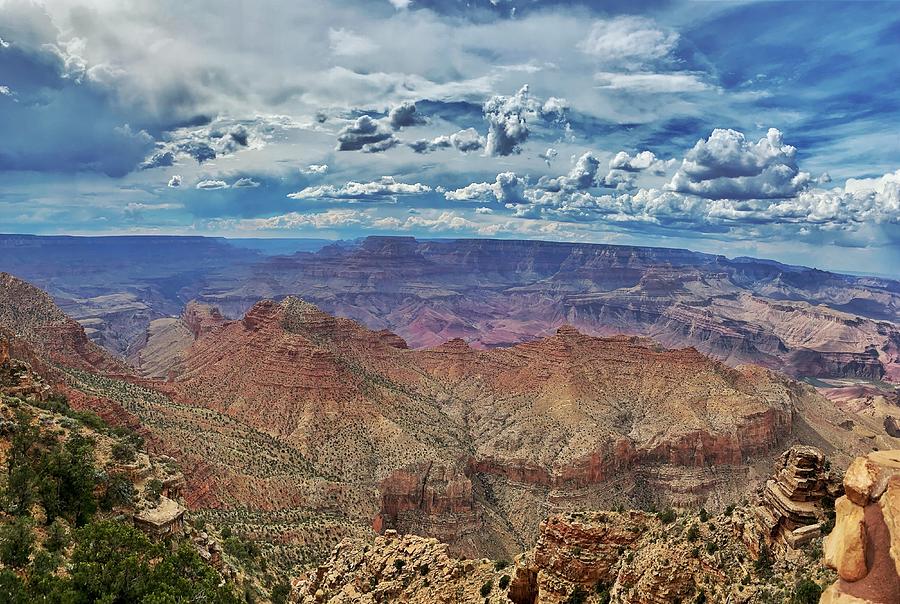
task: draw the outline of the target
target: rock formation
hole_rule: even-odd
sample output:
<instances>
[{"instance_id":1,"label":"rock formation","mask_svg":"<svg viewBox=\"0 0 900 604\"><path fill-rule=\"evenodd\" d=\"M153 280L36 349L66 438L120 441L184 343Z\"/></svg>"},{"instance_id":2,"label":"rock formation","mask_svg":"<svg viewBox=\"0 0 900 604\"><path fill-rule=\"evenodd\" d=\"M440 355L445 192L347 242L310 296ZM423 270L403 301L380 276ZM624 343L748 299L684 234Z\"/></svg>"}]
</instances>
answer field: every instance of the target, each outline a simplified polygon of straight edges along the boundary
<instances>
[{"instance_id":1,"label":"rock formation","mask_svg":"<svg viewBox=\"0 0 900 604\"><path fill-rule=\"evenodd\" d=\"M836 525L825 541L824 552L826 564L837 571L839 578L822 596L822 604L891 604L900 601L900 450L876 451L854 460L847 471L844 480L845 495L836 501Z\"/></svg>"},{"instance_id":2,"label":"rock formation","mask_svg":"<svg viewBox=\"0 0 900 604\"><path fill-rule=\"evenodd\" d=\"M759 504L754 509L755 518L767 545L780 545L795 549L803 546L821 535L821 526L827 517L830 506L838 492L838 486L825 467L825 456L818 448L807 446L794 446L782 454L778 468L772 478L766 481Z\"/></svg>"}]
</instances>

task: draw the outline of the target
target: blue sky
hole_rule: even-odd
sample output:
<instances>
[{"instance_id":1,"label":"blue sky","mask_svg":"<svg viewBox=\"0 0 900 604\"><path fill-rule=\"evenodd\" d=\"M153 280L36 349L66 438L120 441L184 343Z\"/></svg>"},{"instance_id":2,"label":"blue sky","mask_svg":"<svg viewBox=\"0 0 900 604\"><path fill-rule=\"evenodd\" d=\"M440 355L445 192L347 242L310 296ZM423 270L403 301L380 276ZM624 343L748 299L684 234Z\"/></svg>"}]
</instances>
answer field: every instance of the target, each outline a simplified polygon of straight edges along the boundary
<instances>
[{"instance_id":1,"label":"blue sky","mask_svg":"<svg viewBox=\"0 0 900 604\"><path fill-rule=\"evenodd\" d=\"M687 247L730 255L754 255L828 268L900 275L900 16L897 2L578 2L558 0L340 0L244 1L0 0L0 232L93 234L160 233L238 236L347 238L375 234L457 237L531 238Z\"/></svg>"}]
</instances>

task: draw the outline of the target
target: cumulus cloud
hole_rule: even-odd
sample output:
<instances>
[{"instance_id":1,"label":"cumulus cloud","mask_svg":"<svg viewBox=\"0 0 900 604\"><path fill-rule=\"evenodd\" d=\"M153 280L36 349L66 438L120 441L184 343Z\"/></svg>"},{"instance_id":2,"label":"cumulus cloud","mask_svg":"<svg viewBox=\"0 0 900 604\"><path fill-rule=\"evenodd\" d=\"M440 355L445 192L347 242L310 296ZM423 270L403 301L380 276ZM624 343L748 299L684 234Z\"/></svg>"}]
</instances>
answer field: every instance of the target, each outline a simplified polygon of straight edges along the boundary
<instances>
[{"instance_id":1,"label":"cumulus cloud","mask_svg":"<svg viewBox=\"0 0 900 604\"><path fill-rule=\"evenodd\" d=\"M182 157L190 158L201 164L221 156L231 155L243 150L263 148L267 144L283 136L286 131L298 127L292 120L284 116L257 116L251 119L238 120L222 117L216 119L204 126L179 128L167 133L166 140L157 143L156 150L140 164L143 169L172 166Z\"/></svg>"},{"instance_id":2,"label":"cumulus cloud","mask_svg":"<svg viewBox=\"0 0 900 604\"><path fill-rule=\"evenodd\" d=\"M653 152L644 151L631 155L624 151L619 151L609 162L609 171L602 181L603 186L624 190L635 188L638 173L646 173L656 176L663 176L678 163L675 159L664 160L657 158Z\"/></svg>"},{"instance_id":3,"label":"cumulus cloud","mask_svg":"<svg viewBox=\"0 0 900 604\"><path fill-rule=\"evenodd\" d=\"M528 139L531 132L529 121L541 120L570 128L566 119L569 108L568 101L562 98L551 97L543 103L530 95L529 87L526 83L513 96L495 95L488 99L482 106L484 119L488 122L488 132L485 144L486 154L490 156L506 156L520 153L524 142Z\"/></svg>"},{"instance_id":4,"label":"cumulus cloud","mask_svg":"<svg viewBox=\"0 0 900 604\"><path fill-rule=\"evenodd\" d=\"M596 186L600 162L591 152L586 152L579 157L567 175L554 178L542 177L538 183L538 188L554 192L565 190L585 190Z\"/></svg>"},{"instance_id":5,"label":"cumulus cloud","mask_svg":"<svg viewBox=\"0 0 900 604\"><path fill-rule=\"evenodd\" d=\"M323 174L327 172L329 167L327 164L311 164L304 168L300 169L301 173L306 174Z\"/></svg>"},{"instance_id":6,"label":"cumulus cloud","mask_svg":"<svg viewBox=\"0 0 900 604\"><path fill-rule=\"evenodd\" d=\"M225 181L221 180L216 180L210 179L199 181L196 185L196 189L201 190L212 190L225 189L229 187L229 186Z\"/></svg>"},{"instance_id":7,"label":"cumulus cloud","mask_svg":"<svg viewBox=\"0 0 900 604\"><path fill-rule=\"evenodd\" d=\"M568 101L563 98L553 97L549 97L544 103L541 108L541 116L548 120L563 121L565 118L570 108Z\"/></svg>"},{"instance_id":8,"label":"cumulus cloud","mask_svg":"<svg viewBox=\"0 0 900 604\"><path fill-rule=\"evenodd\" d=\"M486 140L473 128L468 128L454 133L450 135L442 135L430 140L426 139L421 139L407 144L414 151L421 154L428 153L441 149L454 148L462 153L467 153L479 150L483 148Z\"/></svg>"},{"instance_id":9,"label":"cumulus cloud","mask_svg":"<svg viewBox=\"0 0 900 604\"><path fill-rule=\"evenodd\" d=\"M498 203L507 204L525 203L525 196L526 180L512 172L505 172L497 175L494 183L473 183L462 188L445 192L445 198L452 201L464 201L485 200L492 195Z\"/></svg>"},{"instance_id":10,"label":"cumulus cloud","mask_svg":"<svg viewBox=\"0 0 900 604\"><path fill-rule=\"evenodd\" d=\"M317 199L325 199L356 201L393 199L401 195L411 195L428 193L432 191L432 187L419 183L406 183L398 182L391 176L383 176L377 181L362 183L351 181L342 186L324 185L309 187L297 192L289 194L289 198L298 200Z\"/></svg>"},{"instance_id":11,"label":"cumulus cloud","mask_svg":"<svg viewBox=\"0 0 900 604\"><path fill-rule=\"evenodd\" d=\"M668 167L673 164L675 160L669 160L667 161L658 159L654 153L650 151L644 151L637 153L633 156L624 151L619 151L609 162L609 169L614 170L622 170L630 172L638 172L647 170L657 175L664 175Z\"/></svg>"},{"instance_id":12,"label":"cumulus cloud","mask_svg":"<svg viewBox=\"0 0 900 604\"><path fill-rule=\"evenodd\" d=\"M484 116L489 125L485 148L488 155L493 156L504 156L521 153L521 144L527 140L530 132L527 122L527 116L535 114L539 105L529 97L529 89L526 84L513 96L495 95L484 103L483 110Z\"/></svg>"},{"instance_id":13,"label":"cumulus cloud","mask_svg":"<svg viewBox=\"0 0 900 604\"><path fill-rule=\"evenodd\" d=\"M380 121L365 115L358 118L340 130L337 137L338 143L336 150L341 151L361 151L369 153L381 152L395 146L399 141L393 134L390 129L386 128Z\"/></svg>"},{"instance_id":14,"label":"cumulus cloud","mask_svg":"<svg viewBox=\"0 0 900 604\"><path fill-rule=\"evenodd\" d=\"M407 127L424 124L425 120L417 111L415 103L406 101L391 109L388 115L388 122L391 128L395 130Z\"/></svg>"},{"instance_id":15,"label":"cumulus cloud","mask_svg":"<svg viewBox=\"0 0 900 604\"><path fill-rule=\"evenodd\" d=\"M485 145L485 138L478 133L474 128L467 128L456 132L450 135L450 142L454 148L461 152L466 153L482 149Z\"/></svg>"},{"instance_id":16,"label":"cumulus cloud","mask_svg":"<svg viewBox=\"0 0 900 604\"><path fill-rule=\"evenodd\" d=\"M171 151L158 151L146 159L141 165L141 169L150 169L160 167L166 167L174 165L175 161L175 154Z\"/></svg>"},{"instance_id":17,"label":"cumulus cloud","mask_svg":"<svg viewBox=\"0 0 900 604\"><path fill-rule=\"evenodd\" d=\"M596 195L584 190L571 189L552 192L529 188L525 192L526 202L512 205L515 217L590 223L600 222L626 228L644 229L648 224L654 228L685 232L726 232L738 238L758 238L761 228L766 227L768 236L787 238L815 233L850 233L871 225L900 224L900 170L874 179L849 179L844 186L830 189L806 189L792 197L777 199L711 199L696 195L652 188L613 194Z\"/></svg>"},{"instance_id":18,"label":"cumulus cloud","mask_svg":"<svg viewBox=\"0 0 900 604\"><path fill-rule=\"evenodd\" d=\"M810 174L799 170L796 160L796 149L792 146L783 144L782 132L770 127L766 136L755 143L747 141L743 133L728 129L715 129L708 139L700 139L688 153L667 188L674 191L694 194L711 199L765 199L791 197L808 187L812 180Z\"/></svg>"},{"instance_id":19,"label":"cumulus cloud","mask_svg":"<svg viewBox=\"0 0 900 604\"><path fill-rule=\"evenodd\" d=\"M177 188L181 187L183 180L181 176L176 174L177 175L172 175L167 184L168 187L173 188Z\"/></svg>"},{"instance_id":20,"label":"cumulus cloud","mask_svg":"<svg viewBox=\"0 0 900 604\"><path fill-rule=\"evenodd\" d=\"M237 180L232 186L234 188L255 188L259 187L261 183L252 179L248 177L244 177Z\"/></svg>"},{"instance_id":21,"label":"cumulus cloud","mask_svg":"<svg viewBox=\"0 0 900 604\"><path fill-rule=\"evenodd\" d=\"M4 85L0 85L0 96L14 97L14 94L12 91L8 86Z\"/></svg>"}]
</instances>

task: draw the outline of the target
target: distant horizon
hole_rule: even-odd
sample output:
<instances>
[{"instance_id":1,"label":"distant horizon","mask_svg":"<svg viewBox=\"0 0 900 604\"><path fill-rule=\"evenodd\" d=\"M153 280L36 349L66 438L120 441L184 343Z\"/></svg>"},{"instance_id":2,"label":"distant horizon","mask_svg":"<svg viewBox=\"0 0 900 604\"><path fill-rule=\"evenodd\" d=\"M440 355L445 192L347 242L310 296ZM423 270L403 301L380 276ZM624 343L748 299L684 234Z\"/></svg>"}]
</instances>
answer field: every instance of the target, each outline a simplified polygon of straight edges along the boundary
<instances>
[{"instance_id":1,"label":"distant horizon","mask_svg":"<svg viewBox=\"0 0 900 604\"><path fill-rule=\"evenodd\" d=\"M417 241L514 241L537 242L567 245L591 245L636 248L647 248L685 251L713 256L720 256L732 261L748 258L759 261L775 263L786 267L816 270L840 275L881 278L900 282L900 271L896 274L848 270L839 270L808 264L788 262L774 258L749 255L730 255L705 251L683 246L651 245L577 241L567 241L535 238L458 236L452 237L417 236L405 234L370 234L347 238L303 237L276 236L262 237L237 237L222 235L190 234L132 233L98 234L62 234L10 233L0 232L0 238L7 237L62 238L92 239L97 238L109 239L118 238L189 238L233 241L282 242L321 242L326 244L342 242L352 242L372 238L398 238L413 239ZM0 271L4 270L0 259ZM304 249L299 251L316 251ZM281 255L274 253L270 255Z\"/></svg>"}]
</instances>

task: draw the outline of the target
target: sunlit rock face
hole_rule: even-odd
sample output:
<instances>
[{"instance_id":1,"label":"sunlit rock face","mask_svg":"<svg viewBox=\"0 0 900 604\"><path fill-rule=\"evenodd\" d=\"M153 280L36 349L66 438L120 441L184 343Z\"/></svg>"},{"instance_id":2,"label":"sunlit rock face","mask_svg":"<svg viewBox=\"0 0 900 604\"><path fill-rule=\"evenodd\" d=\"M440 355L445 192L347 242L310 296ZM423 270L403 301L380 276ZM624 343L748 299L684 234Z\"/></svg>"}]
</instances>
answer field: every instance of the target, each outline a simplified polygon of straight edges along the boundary
<instances>
[{"instance_id":1,"label":"sunlit rock face","mask_svg":"<svg viewBox=\"0 0 900 604\"><path fill-rule=\"evenodd\" d=\"M900 450L873 452L864 457L857 457L848 469L844 479L845 495L836 501L837 518L834 529L824 542L825 563L837 571L840 579L829 587L820 600L825 604L838 603L887 604L900 601Z\"/></svg>"}]
</instances>

